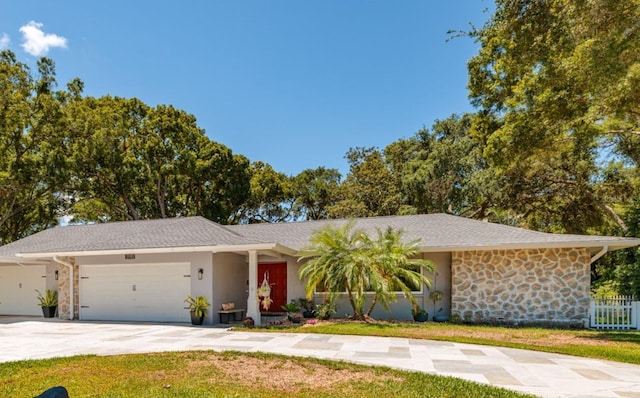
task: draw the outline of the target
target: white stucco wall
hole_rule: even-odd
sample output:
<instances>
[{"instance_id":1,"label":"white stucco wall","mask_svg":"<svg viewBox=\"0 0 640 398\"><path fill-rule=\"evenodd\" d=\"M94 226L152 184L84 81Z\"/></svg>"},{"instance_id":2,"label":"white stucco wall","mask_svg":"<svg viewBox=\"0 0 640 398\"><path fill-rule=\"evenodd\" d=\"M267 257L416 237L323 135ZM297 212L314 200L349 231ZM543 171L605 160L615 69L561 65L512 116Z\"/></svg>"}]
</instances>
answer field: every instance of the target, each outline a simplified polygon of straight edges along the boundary
<instances>
[{"instance_id":1,"label":"white stucco wall","mask_svg":"<svg viewBox=\"0 0 640 398\"><path fill-rule=\"evenodd\" d=\"M57 264L50 262L46 267L46 289L49 290L53 290L57 292L58 290L58 281L55 280L55 272L58 268Z\"/></svg>"},{"instance_id":2,"label":"white stucco wall","mask_svg":"<svg viewBox=\"0 0 640 398\"><path fill-rule=\"evenodd\" d=\"M440 252L438 253L424 253L424 259L432 261L435 266L435 272L424 272L432 280L432 285L425 289L425 293L423 297L423 307L428 313L430 318L442 307L441 313L450 316L451 312L451 252ZM430 292L436 290L442 291L444 295L442 300L438 301L435 306L433 302L428 296Z\"/></svg>"},{"instance_id":3,"label":"white stucco wall","mask_svg":"<svg viewBox=\"0 0 640 398\"><path fill-rule=\"evenodd\" d=\"M214 318L214 323L219 323L219 318L217 313L221 308L223 303L234 302L237 308L247 310L248 286L248 274L249 270L246 256L230 253L217 253L213 255L213 295L212 306Z\"/></svg>"}]
</instances>

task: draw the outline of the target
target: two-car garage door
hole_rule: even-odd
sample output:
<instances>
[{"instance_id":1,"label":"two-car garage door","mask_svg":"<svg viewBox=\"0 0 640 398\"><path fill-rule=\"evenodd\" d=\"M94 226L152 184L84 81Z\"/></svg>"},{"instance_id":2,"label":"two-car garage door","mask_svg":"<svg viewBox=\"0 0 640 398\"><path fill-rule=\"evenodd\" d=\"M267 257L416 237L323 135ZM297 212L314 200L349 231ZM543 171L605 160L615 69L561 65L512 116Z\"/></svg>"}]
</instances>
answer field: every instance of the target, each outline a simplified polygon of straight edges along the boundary
<instances>
[{"instance_id":1,"label":"two-car garage door","mask_svg":"<svg viewBox=\"0 0 640 398\"><path fill-rule=\"evenodd\" d=\"M38 304L36 289L44 294L46 287L46 269L44 265L14 265L0 264L0 315L26 315L35 316L42 315L42 311Z\"/></svg>"},{"instance_id":2,"label":"two-car garage door","mask_svg":"<svg viewBox=\"0 0 640 398\"><path fill-rule=\"evenodd\" d=\"M189 312L185 308L184 300L189 294L191 290L190 273L190 265L185 262L175 264L105 265L88 265L80 267L80 320L144 321L169 322L189 322Z\"/></svg>"}]
</instances>

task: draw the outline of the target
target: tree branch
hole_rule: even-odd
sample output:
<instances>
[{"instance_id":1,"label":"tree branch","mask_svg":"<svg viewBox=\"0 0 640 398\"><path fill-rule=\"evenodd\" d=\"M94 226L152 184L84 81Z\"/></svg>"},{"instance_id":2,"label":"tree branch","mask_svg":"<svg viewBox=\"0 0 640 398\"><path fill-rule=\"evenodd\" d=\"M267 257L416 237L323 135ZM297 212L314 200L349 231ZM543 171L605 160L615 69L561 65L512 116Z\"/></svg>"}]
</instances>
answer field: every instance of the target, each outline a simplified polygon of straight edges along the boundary
<instances>
[{"instance_id":1,"label":"tree branch","mask_svg":"<svg viewBox=\"0 0 640 398\"><path fill-rule=\"evenodd\" d=\"M628 130L609 130L605 131L605 134L613 134L618 135L627 134L636 135L640 136L640 131Z\"/></svg>"}]
</instances>

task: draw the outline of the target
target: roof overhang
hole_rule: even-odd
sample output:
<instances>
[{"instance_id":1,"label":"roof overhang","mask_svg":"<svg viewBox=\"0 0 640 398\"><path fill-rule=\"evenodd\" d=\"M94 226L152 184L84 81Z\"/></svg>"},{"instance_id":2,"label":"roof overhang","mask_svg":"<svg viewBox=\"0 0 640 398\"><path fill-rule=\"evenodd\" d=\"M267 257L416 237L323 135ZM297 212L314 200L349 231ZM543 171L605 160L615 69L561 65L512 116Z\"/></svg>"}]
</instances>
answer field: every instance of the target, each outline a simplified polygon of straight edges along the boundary
<instances>
[{"instance_id":1,"label":"roof overhang","mask_svg":"<svg viewBox=\"0 0 640 398\"><path fill-rule=\"evenodd\" d=\"M14 256L10 256L6 257L0 257L0 266L13 265L46 265L51 262L48 260L42 260L38 258L34 259L27 259Z\"/></svg>"},{"instance_id":2,"label":"roof overhang","mask_svg":"<svg viewBox=\"0 0 640 398\"><path fill-rule=\"evenodd\" d=\"M16 260L25 259L45 259L55 257L70 257L93 256L136 254L156 254L179 253L196 253L207 252L211 253L232 252L267 251L274 251L279 253L291 255L295 254L295 250L288 248L277 243L260 243L258 244L232 245L198 246L188 247L148 248L119 249L109 250L62 251L58 252L24 253L16 253L17 258L12 259L15 264Z\"/></svg>"},{"instance_id":3,"label":"roof overhang","mask_svg":"<svg viewBox=\"0 0 640 398\"><path fill-rule=\"evenodd\" d=\"M199 253L203 252L216 253L230 252L235 253L254 251L273 252L297 257L299 251L276 243L258 243L256 244L230 245L196 246L153 248L138 248L103 250L66 251L48 252L16 253L16 257L0 257L0 263L18 263L43 264L54 256L63 257L98 256L111 255L138 254L194 253ZM423 252L438 252L506 250L529 249L564 248L589 248L593 254L608 246L608 252L631 247L640 246L640 239L634 238L623 239L575 241L555 242L539 242L511 243L484 245L458 245L436 246L424 246L419 249Z\"/></svg>"},{"instance_id":4,"label":"roof overhang","mask_svg":"<svg viewBox=\"0 0 640 398\"><path fill-rule=\"evenodd\" d=\"M442 252L465 251L472 251L479 250L483 251L494 250L536 249L557 248L588 248L592 251L598 251L607 246L609 251L611 251L640 246L640 239L634 238L629 238L622 240L599 240L577 241L555 242L538 242L516 243L510 243L490 245L462 245L440 246L426 246L421 248L421 252Z\"/></svg>"}]
</instances>

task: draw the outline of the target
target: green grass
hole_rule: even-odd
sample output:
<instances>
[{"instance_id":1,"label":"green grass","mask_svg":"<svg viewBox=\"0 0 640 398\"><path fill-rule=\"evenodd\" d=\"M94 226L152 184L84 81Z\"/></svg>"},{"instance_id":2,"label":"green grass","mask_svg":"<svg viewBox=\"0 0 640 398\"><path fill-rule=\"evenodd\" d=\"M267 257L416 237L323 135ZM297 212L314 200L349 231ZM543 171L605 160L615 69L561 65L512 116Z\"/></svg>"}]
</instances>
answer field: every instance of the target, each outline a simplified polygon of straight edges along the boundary
<instances>
[{"instance_id":1,"label":"green grass","mask_svg":"<svg viewBox=\"0 0 640 398\"><path fill-rule=\"evenodd\" d=\"M523 397L528 396L503 389L453 378L412 372L399 371L380 367L369 367L345 363L302 358L292 358L267 354L249 354L234 352L216 353L208 351L111 356L107 357L84 356L36 361L23 361L0 364L0 397L32 397L53 386L62 385L68 389L71 397L260 397L376 397L386 396L401 397L457 397L464 396L485 397Z\"/></svg>"},{"instance_id":2,"label":"green grass","mask_svg":"<svg viewBox=\"0 0 640 398\"><path fill-rule=\"evenodd\" d=\"M280 332L294 332L395 337L415 338L515 348L557 353L636 364L640 364L640 332L627 332L532 328L521 327L517 328L428 322L423 324L382 322L370 323L345 321L298 328L276 328ZM270 329L259 328L261 331Z\"/></svg>"}]
</instances>

